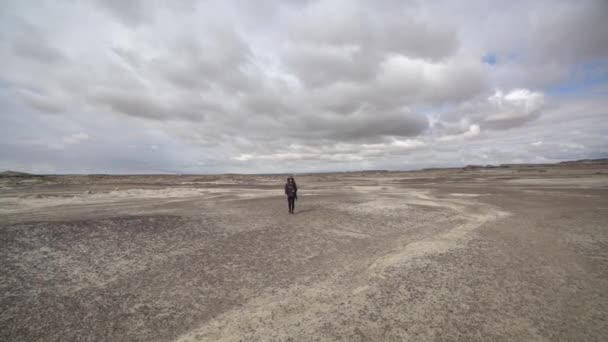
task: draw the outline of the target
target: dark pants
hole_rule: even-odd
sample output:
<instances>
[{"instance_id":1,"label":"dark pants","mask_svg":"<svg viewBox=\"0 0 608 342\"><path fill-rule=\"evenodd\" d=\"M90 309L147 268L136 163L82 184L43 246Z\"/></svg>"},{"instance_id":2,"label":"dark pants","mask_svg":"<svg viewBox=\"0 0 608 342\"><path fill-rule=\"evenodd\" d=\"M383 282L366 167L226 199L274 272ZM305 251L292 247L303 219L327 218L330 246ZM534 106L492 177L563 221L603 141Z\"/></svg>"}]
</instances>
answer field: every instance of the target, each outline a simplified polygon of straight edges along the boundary
<instances>
[{"instance_id":1,"label":"dark pants","mask_svg":"<svg viewBox=\"0 0 608 342\"><path fill-rule=\"evenodd\" d=\"M292 196L288 197L288 203L289 211L291 214L294 210L295 206L295 197L290 197Z\"/></svg>"}]
</instances>

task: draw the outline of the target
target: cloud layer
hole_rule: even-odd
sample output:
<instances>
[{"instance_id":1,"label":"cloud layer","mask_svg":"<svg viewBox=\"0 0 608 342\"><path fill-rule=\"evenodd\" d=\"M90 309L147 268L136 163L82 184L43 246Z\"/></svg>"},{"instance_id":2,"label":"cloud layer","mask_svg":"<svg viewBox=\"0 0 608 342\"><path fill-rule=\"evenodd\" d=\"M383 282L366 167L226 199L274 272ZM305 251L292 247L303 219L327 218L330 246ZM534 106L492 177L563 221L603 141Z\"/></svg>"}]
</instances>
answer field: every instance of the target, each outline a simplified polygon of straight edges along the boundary
<instances>
[{"instance_id":1,"label":"cloud layer","mask_svg":"<svg viewBox=\"0 0 608 342\"><path fill-rule=\"evenodd\" d=\"M262 1L254 5L235 1L186 2L97 0L93 1L42 1L35 4L9 0L0 5L0 56L4 63L0 70L0 168L39 172L303 172L381 168L400 169L480 163L540 162L589 157L606 157L608 129L606 117L608 81L608 7L604 1L514 1L509 3L421 1Z\"/></svg>"}]
</instances>

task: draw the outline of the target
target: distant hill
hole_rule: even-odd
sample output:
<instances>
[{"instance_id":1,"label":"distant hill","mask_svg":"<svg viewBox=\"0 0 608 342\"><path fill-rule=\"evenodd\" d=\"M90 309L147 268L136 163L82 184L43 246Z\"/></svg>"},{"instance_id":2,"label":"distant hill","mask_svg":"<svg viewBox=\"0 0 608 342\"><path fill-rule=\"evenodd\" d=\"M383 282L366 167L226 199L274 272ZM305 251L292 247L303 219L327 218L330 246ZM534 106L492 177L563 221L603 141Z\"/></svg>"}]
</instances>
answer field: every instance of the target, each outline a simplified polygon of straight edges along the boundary
<instances>
[{"instance_id":1,"label":"distant hill","mask_svg":"<svg viewBox=\"0 0 608 342\"><path fill-rule=\"evenodd\" d=\"M13 177L23 177L32 176L31 174L22 172L7 170L8 171L0 172L0 176Z\"/></svg>"},{"instance_id":2,"label":"distant hill","mask_svg":"<svg viewBox=\"0 0 608 342\"><path fill-rule=\"evenodd\" d=\"M537 164L531 163L520 163L493 165L467 165L463 167L447 167L425 168L420 171L428 171L449 170L447 169L456 170L476 170L483 169L506 168L524 168L547 167L579 166L608 166L608 158L602 158L600 159L585 159L559 162L555 163L541 163Z\"/></svg>"},{"instance_id":3,"label":"distant hill","mask_svg":"<svg viewBox=\"0 0 608 342\"><path fill-rule=\"evenodd\" d=\"M586 165L608 165L608 158L605 158L601 159L584 159L572 161L567 161L561 162L558 164L565 165L581 165L579 164Z\"/></svg>"}]
</instances>

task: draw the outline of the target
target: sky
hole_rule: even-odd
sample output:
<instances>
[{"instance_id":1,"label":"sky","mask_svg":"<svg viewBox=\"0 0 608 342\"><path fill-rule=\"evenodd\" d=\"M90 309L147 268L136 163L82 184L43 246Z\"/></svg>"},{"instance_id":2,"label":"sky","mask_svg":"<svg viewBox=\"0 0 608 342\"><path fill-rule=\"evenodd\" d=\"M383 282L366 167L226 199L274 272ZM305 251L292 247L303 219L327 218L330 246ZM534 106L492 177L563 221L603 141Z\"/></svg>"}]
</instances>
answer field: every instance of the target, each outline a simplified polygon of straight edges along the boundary
<instances>
[{"instance_id":1,"label":"sky","mask_svg":"<svg viewBox=\"0 0 608 342\"><path fill-rule=\"evenodd\" d=\"M382 169L397 170L502 163L545 163L579 159L608 157L608 2L603 0L475 1L319 0L199 1L121 0L41 1L2 0L0 10L0 169L39 173L297 173Z\"/></svg>"}]
</instances>

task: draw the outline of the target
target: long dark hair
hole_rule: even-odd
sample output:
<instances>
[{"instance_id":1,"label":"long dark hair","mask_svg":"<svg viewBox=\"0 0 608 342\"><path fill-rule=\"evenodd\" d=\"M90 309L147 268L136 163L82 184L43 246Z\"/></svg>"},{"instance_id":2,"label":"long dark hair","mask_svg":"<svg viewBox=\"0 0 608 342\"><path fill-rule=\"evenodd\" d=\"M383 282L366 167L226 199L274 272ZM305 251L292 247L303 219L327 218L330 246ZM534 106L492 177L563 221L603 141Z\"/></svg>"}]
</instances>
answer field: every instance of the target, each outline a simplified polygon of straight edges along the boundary
<instances>
[{"instance_id":1,"label":"long dark hair","mask_svg":"<svg viewBox=\"0 0 608 342\"><path fill-rule=\"evenodd\" d=\"M289 184L289 180L291 179L294 187L297 189L297 186L295 180L292 176L289 176L287 179L287 184Z\"/></svg>"}]
</instances>

